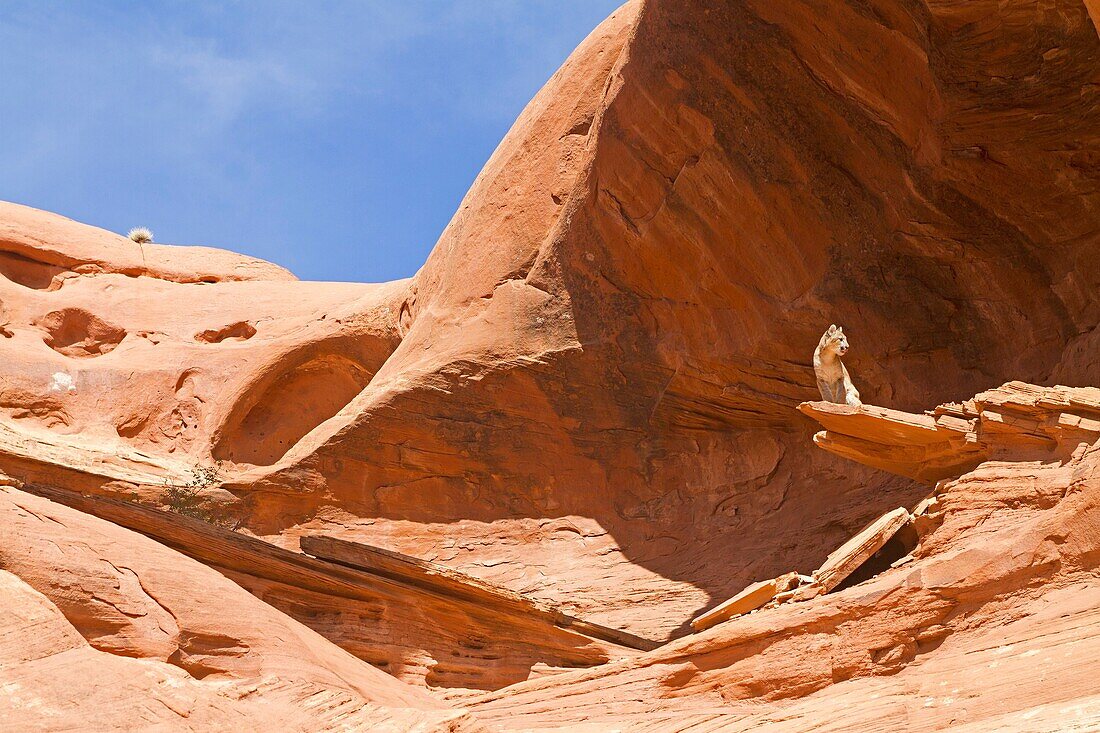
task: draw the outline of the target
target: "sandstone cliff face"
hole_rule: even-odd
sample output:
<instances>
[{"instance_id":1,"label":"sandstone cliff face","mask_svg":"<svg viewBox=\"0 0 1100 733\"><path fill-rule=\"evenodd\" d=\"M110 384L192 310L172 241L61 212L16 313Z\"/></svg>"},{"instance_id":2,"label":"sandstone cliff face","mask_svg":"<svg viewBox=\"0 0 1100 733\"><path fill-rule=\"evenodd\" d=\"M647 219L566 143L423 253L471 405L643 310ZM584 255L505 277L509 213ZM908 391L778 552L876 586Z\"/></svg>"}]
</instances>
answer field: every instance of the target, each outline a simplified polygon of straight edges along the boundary
<instances>
[{"instance_id":1,"label":"sandstone cliff face","mask_svg":"<svg viewBox=\"0 0 1100 733\"><path fill-rule=\"evenodd\" d=\"M467 551L432 545L432 554L520 589L531 586L530 566L549 561L555 594L606 620L659 636L677 632L666 614L685 616L753 579L817 561L872 515L920 494L920 489L812 455L794 406L815 393L807 356L827 323L843 322L857 343L849 363L868 401L907 409L965 396L1011 379L1094 385L1099 377L1089 344L1098 318L1095 253L1096 173L1085 152L1096 139L1096 32L1082 4L1065 3L1049 14L1029 4L905 4L652 3L626 6L581 48L526 111L487 167L414 284L407 335L361 400L363 411L306 459L265 477L254 486L323 485L353 514L376 518L364 534L388 533L397 548L420 553L431 539L400 522L446 524L469 538ZM564 566L586 548L537 521L564 517L601 544L600 577ZM600 596L605 579L628 577L637 595L619 609ZM475 549L500 533L522 536L523 550ZM562 169L578 171L571 186L560 180ZM592 88L578 102L582 78Z\"/></svg>"},{"instance_id":2,"label":"sandstone cliff face","mask_svg":"<svg viewBox=\"0 0 1100 733\"><path fill-rule=\"evenodd\" d=\"M919 520L920 540L909 557L870 580L806 602L792 602L738 618L636 658L509 687L471 702L478 718L505 728L529 730L572 724L598 730L938 730L959 725L965 730L1090 730L1100 723L1100 704L1089 668L1090 651L1098 646L1096 561L1100 558L1100 422L1100 389L1041 389L1007 385L1017 413L1036 423L1093 421L1086 433L1069 427L1065 440L1046 446L1041 459L1029 460L1027 424L985 438L1001 457L940 483ZM875 424L874 407L827 419L840 430L886 444L890 426Z\"/></svg>"},{"instance_id":3,"label":"sandstone cliff face","mask_svg":"<svg viewBox=\"0 0 1100 733\"><path fill-rule=\"evenodd\" d=\"M280 267L221 251L142 244L23 206L0 205L0 468L38 493L82 491L94 497L65 501L128 527L215 567L268 603L404 683L471 700L477 719L547 728L557 715L580 726L594 707L611 706L598 726L711 727L812 720L813 706L707 712L707 706L759 697L778 704L810 693L840 710L873 690L892 708L863 707L862 715L910 715L933 728L952 720L901 700L936 676L950 676L999 634L1092 639L1085 602L1069 621L1044 616L1043 606L1094 597L1091 503L1096 481L1092 412L1058 402L1093 399L1073 388L1100 385L1100 162L1100 36L1081 1L634 0L600 25L529 104L473 185L424 266L412 279L377 285L300 283ZM914 508L938 479L950 479L943 525L922 540L919 560L864 584L690 636L689 620L758 580L812 570L867 522L896 507ZM514 614L286 555L309 533L374 545L447 566L587 621L671 645L649 652ZM814 423L794 408L817 397L809 355L828 323L843 323L854 345L846 360L866 403L890 409L804 408L828 428L813 447ZM206 530L93 498L164 508L195 467L218 463L219 479L201 492L205 512L246 537L214 558ZM11 592L58 628L84 629L48 591L56 573L4 554ZM1043 430L1019 443L999 441L994 413L1017 419L1021 410ZM133 646L169 658L172 635ZM1069 385L1060 392L998 385L1011 381ZM997 700L1005 691L976 678L973 690ZM1082 681L1082 668L1054 660L1050 668ZM1064 699L1028 687L1034 705ZM978 396L923 416L910 411ZM165 636L144 627L110 637ZM1068 700L1085 694L1074 682L1058 692ZM972 712L993 727L992 706ZM983 571L986 556L1013 560Z\"/></svg>"}]
</instances>

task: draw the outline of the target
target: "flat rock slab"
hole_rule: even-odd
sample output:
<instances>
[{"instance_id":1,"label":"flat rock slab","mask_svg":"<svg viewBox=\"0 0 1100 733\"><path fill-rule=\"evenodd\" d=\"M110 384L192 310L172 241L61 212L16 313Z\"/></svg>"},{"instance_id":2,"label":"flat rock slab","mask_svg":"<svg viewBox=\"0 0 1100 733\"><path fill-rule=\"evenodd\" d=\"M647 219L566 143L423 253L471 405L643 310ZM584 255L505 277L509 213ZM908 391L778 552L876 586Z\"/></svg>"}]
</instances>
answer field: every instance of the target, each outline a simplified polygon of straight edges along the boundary
<instances>
[{"instance_id":1,"label":"flat rock slab","mask_svg":"<svg viewBox=\"0 0 1100 733\"><path fill-rule=\"evenodd\" d=\"M691 625L697 631L702 631L724 621L760 608L773 599L777 594L786 591L799 580L796 573L789 573L779 577L754 583L733 597L692 620Z\"/></svg>"},{"instance_id":2,"label":"flat rock slab","mask_svg":"<svg viewBox=\"0 0 1100 733\"><path fill-rule=\"evenodd\" d=\"M986 460L1027 447L1049 451L1068 457L1082 442L1093 443L1100 434L1100 389L1071 387L1040 388L1020 382L1010 382L961 403L944 404L923 415L869 405L855 407L818 401L801 403L797 409L826 428L813 437L816 446L842 457L934 485L937 481L962 475Z\"/></svg>"},{"instance_id":3,"label":"flat rock slab","mask_svg":"<svg viewBox=\"0 0 1100 733\"><path fill-rule=\"evenodd\" d=\"M870 405L856 407L820 401L801 403L797 409L816 420L827 430L862 437L869 440L886 444L921 445L941 443L947 440L947 436L939 430L934 417Z\"/></svg>"},{"instance_id":4,"label":"flat rock slab","mask_svg":"<svg viewBox=\"0 0 1100 733\"><path fill-rule=\"evenodd\" d=\"M896 533L910 521L909 512L902 506L881 516L831 554L820 568L813 573L815 580L828 592L835 588L886 544Z\"/></svg>"},{"instance_id":5,"label":"flat rock slab","mask_svg":"<svg viewBox=\"0 0 1100 733\"><path fill-rule=\"evenodd\" d=\"M987 458L973 433L974 420L952 415L936 416L910 413L869 405L854 407L824 402L805 402L798 409L821 424L826 429L814 436L814 445L840 456L932 485L941 478L959 475Z\"/></svg>"},{"instance_id":6,"label":"flat rock slab","mask_svg":"<svg viewBox=\"0 0 1100 733\"><path fill-rule=\"evenodd\" d=\"M308 535L301 538L300 545L303 552L321 559L338 563L445 596L486 606L505 609L523 615L543 619L556 626L569 629L597 639L648 652L659 646L658 642L626 632L576 618L547 603L537 601L442 565L375 546L322 535Z\"/></svg>"}]
</instances>

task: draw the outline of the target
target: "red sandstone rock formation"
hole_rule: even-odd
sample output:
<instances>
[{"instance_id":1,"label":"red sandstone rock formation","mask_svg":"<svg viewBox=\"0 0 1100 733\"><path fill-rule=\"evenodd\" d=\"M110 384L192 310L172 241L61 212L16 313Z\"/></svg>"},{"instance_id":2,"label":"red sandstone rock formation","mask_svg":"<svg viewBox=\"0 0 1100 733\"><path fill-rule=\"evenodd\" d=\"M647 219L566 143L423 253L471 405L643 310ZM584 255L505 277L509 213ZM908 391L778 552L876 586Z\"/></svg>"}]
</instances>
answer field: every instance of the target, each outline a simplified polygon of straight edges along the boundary
<instances>
[{"instance_id":1,"label":"red sandstone rock formation","mask_svg":"<svg viewBox=\"0 0 1100 733\"><path fill-rule=\"evenodd\" d=\"M1088 433L1047 447L1041 459L1016 440L1027 428L991 440L1001 455L952 480L940 482L913 559L859 584L804 602L793 602L740 617L633 659L512 686L470 702L478 718L506 729L530 730L564 724L589 724L593 729L674 730L781 730L936 730L958 725L964 730L1088 730L1100 725L1100 705L1088 659L1100 648L1095 571L1100 549L1100 423ZM1032 423L1051 422L1085 408L1094 416L1100 408L1100 389L1030 389L1018 384L1006 387L1018 413ZM871 420L894 423L893 416L872 417L877 408L867 406L864 413L826 417L839 431L881 437L890 430L875 430Z\"/></svg>"},{"instance_id":2,"label":"red sandstone rock formation","mask_svg":"<svg viewBox=\"0 0 1100 733\"><path fill-rule=\"evenodd\" d=\"M853 728L1018 725L1021 715L1048 729L1069 714L1097 716L1086 663L1094 638L1096 447L1094 395L1073 388L1100 385L1100 184L1100 36L1081 1L634 0L598 27L531 102L481 173L422 269L411 279L377 285L302 283L277 266L222 251L146 244L13 204L0 205L0 468L33 491L148 536L149 540L12 489L0 518L9 527L0 561L14 629L41 618L54 647L5 646L3 685L38 691L0 703L16 722L55 709L57 730L101 703L91 694L59 700L69 678L36 683L34 663L63 648L127 671L136 656L156 663L131 696L157 700L160 679L183 679L200 720L229 726L269 699L275 715L309 695L337 701L311 727L345 727L344 712L402 727L459 717L463 725L746 729L766 721L801 730L844 712ZM949 481L916 527L924 532L915 560L836 593L766 609L691 636L690 620L758 581L811 570L871 520L897 507L916 508L936 480ZM667 644L646 654L551 622L295 553L307 533L373 545L451 568L574 617ZM867 408L804 407L827 428L813 447L814 424L794 408L817 395L809 356L828 322L842 323L854 346L846 359ZM144 576L179 567L171 608L193 608L203 633L250 641L223 647L229 668L188 670L172 660L191 633L162 627ZM44 564L31 549L53 535L60 548L81 547L76 571ZM201 508L179 503L179 488L218 461L218 479L198 492ZM121 619L95 598L97 578L141 611ZM302 624L322 634L305 643L321 660L290 671L276 661L301 652ZM116 551L160 563L99 578ZM356 685L377 678L367 661L398 680L373 697ZM183 727L181 711L166 701L149 721ZM221 530L156 510L174 506L220 522ZM355 655L334 672L332 641ZM969 659L1002 673L966 674ZM1056 689L1039 683L1036 668L1060 679ZM1007 381L1070 385L1050 391ZM448 712L421 687L454 701ZM1037 655L997 652L1014 643Z\"/></svg>"},{"instance_id":3,"label":"red sandstone rock formation","mask_svg":"<svg viewBox=\"0 0 1100 733\"><path fill-rule=\"evenodd\" d=\"M0 580L4 601L0 615L0 658L4 663L0 686L0 726L6 730L141 730L192 727L196 729L345 730L476 729L465 714L455 711L364 663L251 595L218 572L130 531L9 487L0 490L0 520L4 542L0 549Z\"/></svg>"}]
</instances>

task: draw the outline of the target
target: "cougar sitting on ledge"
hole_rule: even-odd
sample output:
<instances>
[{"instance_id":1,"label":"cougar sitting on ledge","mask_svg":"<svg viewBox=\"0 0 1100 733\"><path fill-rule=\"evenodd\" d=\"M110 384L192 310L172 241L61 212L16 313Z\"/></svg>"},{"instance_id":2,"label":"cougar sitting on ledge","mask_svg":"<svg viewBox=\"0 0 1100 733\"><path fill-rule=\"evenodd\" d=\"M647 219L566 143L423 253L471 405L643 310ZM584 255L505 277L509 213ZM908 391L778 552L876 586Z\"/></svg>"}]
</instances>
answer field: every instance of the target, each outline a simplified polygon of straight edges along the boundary
<instances>
[{"instance_id":1,"label":"cougar sitting on ledge","mask_svg":"<svg viewBox=\"0 0 1100 733\"><path fill-rule=\"evenodd\" d=\"M855 406L861 406L860 396L853 384L846 368L839 358L848 351L848 341L841 328L833 324L822 336L814 353L813 364L819 390L824 401Z\"/></svg>"}]
</instances>

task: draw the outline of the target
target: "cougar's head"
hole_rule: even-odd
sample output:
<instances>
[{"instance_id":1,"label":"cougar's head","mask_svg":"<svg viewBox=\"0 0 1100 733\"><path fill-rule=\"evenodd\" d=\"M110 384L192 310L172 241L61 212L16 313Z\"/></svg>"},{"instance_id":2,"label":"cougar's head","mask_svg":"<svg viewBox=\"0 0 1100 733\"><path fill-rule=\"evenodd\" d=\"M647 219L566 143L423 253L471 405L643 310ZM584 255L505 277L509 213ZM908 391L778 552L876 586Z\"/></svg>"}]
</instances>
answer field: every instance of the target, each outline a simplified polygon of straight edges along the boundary
<instances>
[{"instance_id":1,"label":"cougar's head","mask_svg":"<svg viewBox=\"0 0 1100 733\"><path fill-rule=\"evenodd\" d=\"M842 329L834 324L830 326L825 335L825 346L834 351L842 357L846 353L849 347L847 338Z\"/></svg>"}]
</instances>

